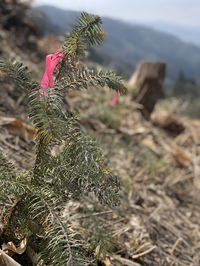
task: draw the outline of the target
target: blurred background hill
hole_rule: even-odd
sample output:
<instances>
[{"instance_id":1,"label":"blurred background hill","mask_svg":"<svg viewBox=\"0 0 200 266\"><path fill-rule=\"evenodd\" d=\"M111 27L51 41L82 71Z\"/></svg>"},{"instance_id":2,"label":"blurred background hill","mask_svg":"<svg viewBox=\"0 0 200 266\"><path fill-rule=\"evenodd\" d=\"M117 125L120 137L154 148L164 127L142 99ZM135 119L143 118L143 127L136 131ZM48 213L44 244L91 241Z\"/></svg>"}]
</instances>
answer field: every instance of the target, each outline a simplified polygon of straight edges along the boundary
<instances>
[{"instance_id":1,"label":"blurred background hill","mask_svg":"<svg viewBox=\"0 0 200 266\"><path fill-rule=\"evenodd\" d=\"M159 23L155 24L152 23L152 27L135 24L105 17L102 17L103 21L103 28L106 33L107 37L102 47L96 49L91 53L92 57L92 60L114 67L120 74L124 74L126 77L130 77L138 63L143 60L158 60L166 62L167 66L167 81L176 81L182 71L187 79L191 79L200 80L200 46L187 42L185 42L180 38L181 32L178 29L171 32L175 34L170 34L170 30L168 31L166 26ZM43 5L38 8L46 15L40 18L39 23L43 35L51 33L59 35L61 34L66 35L68 30L75 19L80 14L76 11L64 10L53 6ZM175 38L175 35L180 36ZM180 34L175 33L180 32ZM151 29L153 28L158 30Z\"/></svg>"},{"instance_id":2,"label":"blurred background hill","mask_svg":"<svg viewBox=\"0 0 200 266\"><path fill-rule=\"evenodd\" d=\"M185 26L173 23L168 22L164 22L160 21L153 22L149 21L151 22L145 23L147 26L162 32L168 33L175 36L179 37L182 40L186 42L200 46L200 28L196 25Z\"/></svg>"},{"instance_id":3,"label":"blurred background hill","mask_svg":"<svg viewBox=\"0 0 200 266\"><path fill-rule=\"evenodd\" d=\"M126 19L117 19L116 16L102 16L103 24L103 29L106 33L106 39L101 47L91 48L88 55L88 60L98 64L103 67L113 69L126 80L130 79L136 69L137 65L142 61L158 61L165 62L166 66L166 74L164 82L164 89L162 93L162 97L170 97L174 96L182 99L188 102L185 113L193 117L200 117L200 55L199 30L198 25L191 24L187 18L181 20L185 23L179 25L175 22L166 21L160 20L147 20L134 22L128 14ZM40 29L42 38L49 35L55 35L60 39L66 37L69 31L71 24L73 24L80 12L57 7L49 5L41 5L36 8L37 15L34 19ZM186 4L183 4L182 9L187 8ZM163 14L159 8L160 16ZM177 14L177 19L182 15ZM156 19L158 14L154 14ZM166 9L166 13L170 11ZM147 7L150 8L150 3ZM175 12L172 9L171 13Z\"/></svg>"}]
</instances>

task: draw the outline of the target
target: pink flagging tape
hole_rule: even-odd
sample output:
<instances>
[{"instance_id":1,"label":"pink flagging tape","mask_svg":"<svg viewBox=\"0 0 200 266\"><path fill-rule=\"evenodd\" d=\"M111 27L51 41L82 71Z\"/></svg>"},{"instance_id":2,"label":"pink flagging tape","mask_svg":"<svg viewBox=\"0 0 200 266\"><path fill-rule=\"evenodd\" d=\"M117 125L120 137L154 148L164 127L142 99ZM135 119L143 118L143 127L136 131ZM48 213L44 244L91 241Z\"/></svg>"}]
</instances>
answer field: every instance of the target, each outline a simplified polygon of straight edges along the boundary
<instances>
[{"instance_id":1,"label":"pink flagging tape","mask_svg":"<svg viewBox=\"0 0 200 266\"><path fill-rule=\"evenodd\" d=\"M50 54L46 56L46 69L43 76L40 86L40 94L46 96L47 96L46 88L47 89L49 87L53 87L54 85L53 77L53 73L60 59L63 59L64 55L64 53L60 51L58 51L53 54Z\"/></svg>"},{"instance_id":2,"label":"pink flagging tape","mask_svg":"<svg viewBox=\"0 0 200 266\"><path fill-rule=\"evenodd\" d=\"M114 107L116 104L120 95L120 93L118 90L114 95L114 96L111 101L110 104L110 105Z\"/></svg>"}]
</instances>

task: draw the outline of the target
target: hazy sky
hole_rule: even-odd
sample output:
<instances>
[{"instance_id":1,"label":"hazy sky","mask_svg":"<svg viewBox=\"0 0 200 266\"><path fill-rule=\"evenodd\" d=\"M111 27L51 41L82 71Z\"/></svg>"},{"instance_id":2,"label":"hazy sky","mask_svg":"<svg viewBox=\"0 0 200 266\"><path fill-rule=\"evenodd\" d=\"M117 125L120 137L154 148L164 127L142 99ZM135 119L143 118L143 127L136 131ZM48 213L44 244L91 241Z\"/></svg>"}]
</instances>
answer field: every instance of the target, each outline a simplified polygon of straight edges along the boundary
<instances>
[{"instance_id":1,"label":"hazy sky","mask_svg":"<svg viewBox=\"0 0 200 266\"><path fill-rule=\"evenodd\" d=\"M160 21L165 22L170 22L182 25L195 26L200 26L200 0L34 0L37 5L47 4L67 9L90 12L102 16L106 16L120 19L132 22Z\"/></svg>"}]
</instances>

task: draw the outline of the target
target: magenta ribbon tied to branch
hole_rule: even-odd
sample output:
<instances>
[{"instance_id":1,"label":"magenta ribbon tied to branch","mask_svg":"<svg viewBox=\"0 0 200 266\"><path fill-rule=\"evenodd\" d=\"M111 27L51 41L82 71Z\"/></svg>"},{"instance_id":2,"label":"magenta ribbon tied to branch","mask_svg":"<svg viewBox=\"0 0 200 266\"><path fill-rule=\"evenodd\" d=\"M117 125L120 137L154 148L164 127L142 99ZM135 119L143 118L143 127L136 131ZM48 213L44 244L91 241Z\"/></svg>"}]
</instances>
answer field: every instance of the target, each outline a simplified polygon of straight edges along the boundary
<instances>
[{"instance_id":1,"label":"magenta ribbon tied to branch","mask_svg":"<svg viewBox=\"0 0 200 266\"><path fill-rule=\"evenodd\" d=\"M46 56L46 67L40 86L40 95L43 96L47 96L47 89L54 86L53 74L56 67L59 61L64 58L64 54L62 51L58 51L53 54L50 54Z\"/></svg>"},{"instance_id":2,"label":"magenta ribbon tied to branch","mask_svg":"<svg viewBox=\"0 0 200 266\"><path fill-rule=\"evenodd\" d=\"M46 56L46 67L40 86L40 95L43 96L47 96L47 89L54 86L53 74L56 67L60 60L64 58L64 54L62 51L58 51L53 54L50 54ZM115 106L117 102L121 92L117 91L112 99L110 103L111 106ZM41 98L42 100L42 97Z\"/></svg>"}]
</instances>

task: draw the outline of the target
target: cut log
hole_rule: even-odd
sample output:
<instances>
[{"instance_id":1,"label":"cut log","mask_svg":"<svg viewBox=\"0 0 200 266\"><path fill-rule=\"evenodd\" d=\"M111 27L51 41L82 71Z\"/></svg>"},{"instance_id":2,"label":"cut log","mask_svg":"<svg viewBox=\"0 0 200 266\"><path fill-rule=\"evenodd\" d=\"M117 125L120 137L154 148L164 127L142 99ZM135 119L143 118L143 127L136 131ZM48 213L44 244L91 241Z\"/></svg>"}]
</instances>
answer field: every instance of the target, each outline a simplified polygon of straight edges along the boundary
<instances>
[{"instance_id":1,"label":"cut log","mask_svg":"<svg viewBox=\"0 0 200 266\"><path fill-rule=\"evenodd\" d=\"M171 133L175 136L179 135L180 134L185 130L185 126L183 122L181 121L181 117L177 115L173 114L169 112L164 113L160 112L158 113L156 113L152 114L151 119L154 125L158 126L166 130Z\"/></svg>"}]
</instances>

